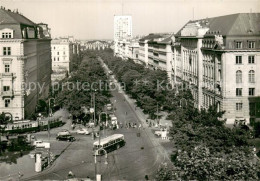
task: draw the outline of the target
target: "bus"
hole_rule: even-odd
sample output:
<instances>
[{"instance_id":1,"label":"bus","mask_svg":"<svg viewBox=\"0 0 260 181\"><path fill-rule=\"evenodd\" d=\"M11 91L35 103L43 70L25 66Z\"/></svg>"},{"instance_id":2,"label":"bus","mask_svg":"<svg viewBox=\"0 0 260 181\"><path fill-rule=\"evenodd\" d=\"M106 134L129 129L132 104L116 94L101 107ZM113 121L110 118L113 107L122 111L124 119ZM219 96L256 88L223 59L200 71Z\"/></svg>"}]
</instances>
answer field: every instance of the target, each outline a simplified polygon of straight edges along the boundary
<instances>
[{"instance_id":1,"label":"bus","mask_svg":"<svg viewBox=\"0 0 260 181\"><path fill-rule=\"evenodd\" d=\"M123 134L115 134L110 136L109 136L100 140L100 144L99 145L99 141L94 142L93 145L94 155L103 155L106 153L103 150L103 149L106 150L107 153L115 150L120 148L121 147L125 145L124 136Z\"/></svg>"}]
</instances>

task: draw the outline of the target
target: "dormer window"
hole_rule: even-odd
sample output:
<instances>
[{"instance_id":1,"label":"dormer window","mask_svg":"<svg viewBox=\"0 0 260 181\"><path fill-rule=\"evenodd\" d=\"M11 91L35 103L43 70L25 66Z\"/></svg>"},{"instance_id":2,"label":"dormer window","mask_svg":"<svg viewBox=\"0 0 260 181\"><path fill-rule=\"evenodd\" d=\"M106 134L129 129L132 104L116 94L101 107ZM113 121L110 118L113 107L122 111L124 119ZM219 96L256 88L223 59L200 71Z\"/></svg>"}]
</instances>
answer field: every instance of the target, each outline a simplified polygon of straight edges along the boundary
<instances>
[{"instance_id":1,"label":"dormer window","mask_svg":"<svg viewBox=\"0 0 260 181\"><path fill-rule=\"evenodd\" d=\"M2 39L8 39L13 38L13 30L11 29L6 28L1 30L0 31L0 35Z\"/></svg>"},{"instance_id":2,"label":"dormer window","mask_svg":"<svg viewBox=\"0 0 260 181\"><path fill-rule=\"evenodd\" d=\"M248 44L248 48L253 49L255 48L255 42L253 41L249 41Z\"/></svg>"},{"instance_id":3,"label":"dormer window","mask_svg":"<svg viewBox=\"0 0 260 181\"><path fill-rule=\"evenodd\" d=\"M10 32L2 32L2 38L12 38L12 33Z\"/></svg>"},{"instance_id":4,"label":"dormer window","mask_svg":"<svg viewBox=\"0 0 260 181\"><path fill-rule=\"evenodd\" d=\"M236 48L238 49L242 49L242 42L241 41L237 41L236 44Z\"/></svg>"}]
</instances>

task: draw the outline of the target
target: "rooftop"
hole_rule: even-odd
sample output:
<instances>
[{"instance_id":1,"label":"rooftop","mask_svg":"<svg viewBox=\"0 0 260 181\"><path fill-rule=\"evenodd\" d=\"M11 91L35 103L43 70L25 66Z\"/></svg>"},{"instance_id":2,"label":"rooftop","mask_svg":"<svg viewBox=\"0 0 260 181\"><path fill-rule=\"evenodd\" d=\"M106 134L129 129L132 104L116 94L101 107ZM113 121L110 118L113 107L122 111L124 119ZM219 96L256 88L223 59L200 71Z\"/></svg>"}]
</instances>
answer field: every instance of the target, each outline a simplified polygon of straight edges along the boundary
<instances>
[{"instance_id":1,"label":"rooftop","mask_svg":"<svg viewBox=\"0 0 260 181\"><path fill-rule=\"evenodd\" d=\"M6 24L20 24L25 25L36 26L36 24L27 18L16 11L6 10L2 8L0 10L0 23L1 25Z\"/></svg>"},{"instance_id":2,"label":"rooftop","mask_svg":"<svg viewBox=\"0 0 260 181\"><path fill-rule=\"evenodd\" d=\"M260 13L237 13L239 14L234 14L216 17L197 20L193 20L189 21L183 28L182 27L176 35L179 36L181 35L181 32L188 24L197 23L202 27L208 27L209 29L206 33L206 35L215 34L224 35L222 36L243 35L260 35Z\"/></svg>"}]
</instances>

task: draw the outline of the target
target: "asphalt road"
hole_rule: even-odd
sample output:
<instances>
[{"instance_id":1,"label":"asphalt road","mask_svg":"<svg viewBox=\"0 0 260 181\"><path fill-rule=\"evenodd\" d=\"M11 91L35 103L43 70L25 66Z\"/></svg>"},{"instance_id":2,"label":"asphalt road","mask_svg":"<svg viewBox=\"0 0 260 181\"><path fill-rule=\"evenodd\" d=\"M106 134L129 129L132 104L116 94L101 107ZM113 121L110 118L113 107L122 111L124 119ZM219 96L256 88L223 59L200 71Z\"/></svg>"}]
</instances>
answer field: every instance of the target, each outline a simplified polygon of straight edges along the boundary
<instances>
[{"instance_id":1,"label":"asphalt road","mask_svg":"<svg viewBox=\"0 0 260 181\"><path fill-rule=\"evenodd\" d=\"M161 145L160 145L151 131L140 117L140 113L135 110L133 103L127 101L123 92L119 91L112 91L113 98L111 100L115 105L116 108L115 113L119 121L124 127L116 130L106 130L101 132L101 138L117 133L124 134L126 143L125 146L115 151L108 153L107 164L105 164L105 158L104 156L96 158L98 162L96 166L97 173L102 174L102 180L144 180L146 175L153 180L160 164L169 160L168 156L163 150ZM79 178L88 178L95 179L95 168L93 152L93 142L97 140L92 140L91 136L87 135L73 135L76 137L76 141L72 143L61 143L66 145L65 149L52 166L41 173L35 176L26 179L24 178L21 180L42 180L46 179L51 180L61 180L66 179L70 170ZM56 145L54 138L58 129L52 131L51 137L52 145L54 146L51 150L55 152L55 146L61 151L59 147L60 143L59 141ZM142 129L134 128L125 128L126 123L136 123L138 126L141 122L144 126ZM42 137L46 136L47 134L42 133ZM141 133L139 138L136 133Z\"/></svg>"},{"instance_id":2,"label":"asphalt road","mask_svg":"<svg viewBox=\"0 0 260 181\"><path fill-rule=\"evenodd\" d=\"M96 158L98 159L97 168L97 173L101 173L102 177L102 180L144 180L146 174L150 179L154 178L155 173L160 163L165 161L166 157L158 153L157 146L155 146L149 135L146 134L147 130L135 128L130 128L128 129L124 127L117 130L106 130L101 133L101 138L111 134L120 133L125 135L126 145L118 150L108 153L108 164L106 165L104 156ZM23 179L26 180L41 180L45 179L58 180L66 179L69 171L71 171L79 178L84 178L89 177L94 180L95 176L95 167L92 147L94 140L88 135L73 135L76 137L76 141L70 144L65 142L68 146L58 159L56 160L51 168L46 170L40 174L29 179ZM115 114L123 125L130 122L139 124L139 121L135 112L124 98L124 96L120 93L113 91L113 96L112 101L116 100L115 104L116 108ZM51 141L56 133L56 131L51 133ZM136 133L141 133L139 138Z\"/></svg>"}]
</instances>

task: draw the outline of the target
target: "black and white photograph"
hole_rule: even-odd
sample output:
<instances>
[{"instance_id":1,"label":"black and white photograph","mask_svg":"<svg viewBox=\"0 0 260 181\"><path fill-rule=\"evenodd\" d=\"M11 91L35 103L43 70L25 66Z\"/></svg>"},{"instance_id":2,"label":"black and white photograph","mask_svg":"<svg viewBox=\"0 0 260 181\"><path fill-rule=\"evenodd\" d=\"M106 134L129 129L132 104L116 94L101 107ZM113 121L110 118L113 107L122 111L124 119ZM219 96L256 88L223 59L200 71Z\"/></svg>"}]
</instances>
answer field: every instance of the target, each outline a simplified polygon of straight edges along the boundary
<instances>
[{"instance_id":1,"label":"black and white photograph","mask_svg":"<svg viewBox=\"0 0 260 181\"><path fill-rule=\"evenodd\" d=\"M260 181L260 0L0 0L0 181L193 181Z\"/></svg>"}]
</instances>

